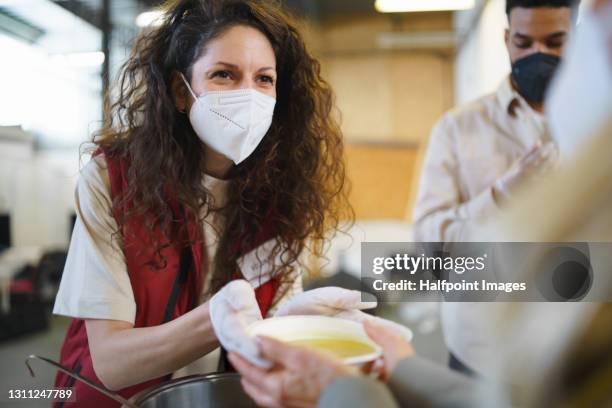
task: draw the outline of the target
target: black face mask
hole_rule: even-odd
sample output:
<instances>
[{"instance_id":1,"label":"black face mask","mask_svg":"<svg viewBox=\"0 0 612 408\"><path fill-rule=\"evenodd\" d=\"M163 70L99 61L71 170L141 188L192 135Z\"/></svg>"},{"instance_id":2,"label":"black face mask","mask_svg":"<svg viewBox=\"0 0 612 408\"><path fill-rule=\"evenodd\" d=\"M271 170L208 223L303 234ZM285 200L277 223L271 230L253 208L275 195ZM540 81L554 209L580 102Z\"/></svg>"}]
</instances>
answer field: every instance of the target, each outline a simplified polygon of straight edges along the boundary
<instances>
[{"instance_id":1,"label":"black face mask","mask_svg":"<svg viewBox=\"0 0 612 408\"><path fill-rule=\"evenodd\" d=\"M518 88L518 92L527 100L531 102L540 103L544 100L545 93L552 78L560 62L560 58L553 55L541 53L536 53L515 61L512 65L512 77L515 83Z\"/></svg>"}]
</instances>

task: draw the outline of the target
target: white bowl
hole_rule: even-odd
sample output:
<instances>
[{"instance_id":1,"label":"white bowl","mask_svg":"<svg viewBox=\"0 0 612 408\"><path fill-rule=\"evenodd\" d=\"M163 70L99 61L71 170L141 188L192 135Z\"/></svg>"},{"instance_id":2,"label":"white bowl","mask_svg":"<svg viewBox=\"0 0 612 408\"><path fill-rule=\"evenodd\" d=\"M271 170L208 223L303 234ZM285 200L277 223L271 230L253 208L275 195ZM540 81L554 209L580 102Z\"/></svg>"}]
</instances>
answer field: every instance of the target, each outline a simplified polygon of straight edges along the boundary
<instances>
[{"instance_id":1,"label":"white bowl","mask_svg":"<svg viewBox=\"0 0 612 408\"><path fill-rule=\"evenodd\" d=\"M374 350L373 352L357 356L341 359L347 365L359 365L376 360L382 355L382 348L368 337L362 325L352 321L333 317L306 315L296 315L270 318L252 323L247 329L250 335L255 336L261 335L271 337L281 341L288 342L300 340L317 340L338 339L355 341L366 344Z\"/></svg>"}]
</instances>

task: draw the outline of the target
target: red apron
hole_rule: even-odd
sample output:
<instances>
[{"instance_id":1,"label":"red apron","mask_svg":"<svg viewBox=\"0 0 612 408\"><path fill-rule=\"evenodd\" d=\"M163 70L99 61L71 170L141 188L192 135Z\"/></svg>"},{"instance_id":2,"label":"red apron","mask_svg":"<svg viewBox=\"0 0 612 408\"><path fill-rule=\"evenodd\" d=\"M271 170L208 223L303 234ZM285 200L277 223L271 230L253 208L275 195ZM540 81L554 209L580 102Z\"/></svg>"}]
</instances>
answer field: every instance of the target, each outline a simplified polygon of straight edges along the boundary
<instances>
[{"instance_id":1,"label":"red apron","mask_svg":"<svg viewBox=\"0 0 612 408\"><path fill-rule=\"evenodd\" d=\"M135 328L156 326L185 314L196 306L202 286L203 274L202 267L205 255L201 235L201 226L191 220L187 222L192 245L184 249L172 244L161 250L166 262L156 269L151 266L151 260L156 259L149 233L144 227L141 219L129 219L124 227L123 246L127 268L136 304ZM62 347L60 360L61 364L100 384L100 380L94 372L84 320L80 319L73 319L69 327ZM89 408L118 407L118 403L84 384L71 378L62 372L58 372L55 382L55 387L71 387L76 397L76 402L56 403L55 407L85 407ZM111 197L118 197L127 187L127 167L125 162L105 155L111 187ZM255 290L256 297L263 316L265 316L272 303L279 284L279 279L272 279ZM117 391L123 397L128 398L145 389L168 380L170 376L165 376ZM262 228L252 249L273 238L272 228ZM172 205L176 217L181 215L177 205ZM161 232L157 231L157 238L162 239ZM127 229L133 233L126 234Z\"/></svg>"}]
</instances>

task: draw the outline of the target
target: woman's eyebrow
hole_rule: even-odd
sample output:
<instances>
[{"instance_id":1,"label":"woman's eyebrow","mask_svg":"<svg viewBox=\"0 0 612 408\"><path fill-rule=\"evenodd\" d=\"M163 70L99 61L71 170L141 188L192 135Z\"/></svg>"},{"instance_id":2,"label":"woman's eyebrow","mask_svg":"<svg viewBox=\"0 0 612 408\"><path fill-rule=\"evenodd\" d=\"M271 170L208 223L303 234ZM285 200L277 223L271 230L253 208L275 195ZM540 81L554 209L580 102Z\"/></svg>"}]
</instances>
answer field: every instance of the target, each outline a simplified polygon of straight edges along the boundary
<instances>
[{"instance_id":1,"label":"woman's eyebrow","mask_svg":"<svg viewBox=\"0 0 612 408\"><path fill-rule=\"evenodd\" d=\"M212 66L220 65L236 70L240 69L238 65L227 62L221 61L216 61ZM258 69L257 72L260 72L269 70L276 71L275 67L270 66L266 66Z\"/></svg>"},{"instance_id":2,"label":"woman's eyebrow","mask_svg":"<svg viewBox=\"0 0 612 408\"><path fill-rule=\"evenodd\" d=\"M238 65L222 61L218 61L213 64L214 65L221 65L234 69L238 69Z\"/></svg>"},{"instance_id":3,"label":"woman's eyebrow","mask_svg":"<svg viewBox=\"0 0 612 408\"><path fill-rule=\"evenodd\" d=\"M263 67L259 69L258 68L257 72L268 71L268 70L275 71L276 71L275 67Z\"/></svg>"}]
</instances>

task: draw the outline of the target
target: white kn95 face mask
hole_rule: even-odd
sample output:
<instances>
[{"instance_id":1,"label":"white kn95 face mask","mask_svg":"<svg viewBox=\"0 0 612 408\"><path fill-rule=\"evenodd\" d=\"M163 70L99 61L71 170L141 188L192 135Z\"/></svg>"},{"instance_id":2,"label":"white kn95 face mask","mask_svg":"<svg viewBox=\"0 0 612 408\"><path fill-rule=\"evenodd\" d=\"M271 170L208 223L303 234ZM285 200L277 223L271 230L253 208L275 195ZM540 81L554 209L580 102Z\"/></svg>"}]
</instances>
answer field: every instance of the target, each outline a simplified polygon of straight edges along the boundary
<instances>
[{"instance_id":1,"label":"white kn95 face mask","mask_svg":"<svg viewBox=\"0 0 612 408\"><path fill-rule=\"evenodd\" d=\"M197 97L181 72L182 78L195 101L190 109L189 116L190 122L196 134L209 147L232 160L236 164L241 163L255 150L271 126L276 99L250 88L237 90L205 92Z\"/></svg>"}]
</instances>

